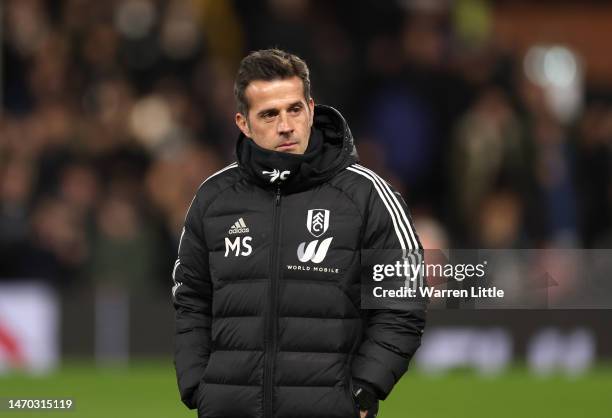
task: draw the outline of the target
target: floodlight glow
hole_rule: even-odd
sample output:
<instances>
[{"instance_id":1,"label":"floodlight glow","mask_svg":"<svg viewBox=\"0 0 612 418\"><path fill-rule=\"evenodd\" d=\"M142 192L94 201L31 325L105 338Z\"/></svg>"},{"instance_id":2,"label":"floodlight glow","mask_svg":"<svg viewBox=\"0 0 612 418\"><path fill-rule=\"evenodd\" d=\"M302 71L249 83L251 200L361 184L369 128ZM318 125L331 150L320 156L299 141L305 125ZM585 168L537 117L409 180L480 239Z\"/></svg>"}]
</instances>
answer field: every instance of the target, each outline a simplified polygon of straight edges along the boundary
<instances>
[{"instance_id":1,"label":"floodlight glow","mask_svg":"<svg viewBox=\"0 0 612 418\"><path fill-rule=\"evenodd\" d=\"M577 63L574 54L566 48L558 46L556 46L547 50L543 58L543 72L546 79L552 85L560 87L569 87L575 80L577 72Z\"/></svg>"}]
</instances>

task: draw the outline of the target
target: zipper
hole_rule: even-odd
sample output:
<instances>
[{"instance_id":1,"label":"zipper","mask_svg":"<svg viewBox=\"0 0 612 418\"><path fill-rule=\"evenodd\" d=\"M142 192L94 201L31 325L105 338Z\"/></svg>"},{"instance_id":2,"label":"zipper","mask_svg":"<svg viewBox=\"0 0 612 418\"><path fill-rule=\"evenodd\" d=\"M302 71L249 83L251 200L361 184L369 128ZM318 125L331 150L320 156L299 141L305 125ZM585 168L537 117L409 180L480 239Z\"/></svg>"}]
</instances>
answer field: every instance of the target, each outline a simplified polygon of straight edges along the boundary
<instances>
[{"instance_id":1,"label":"zipper","mask_svg":"<svg viewBox=\"0 0 612 418\"><path fill-rule=\"evenodd\" d=\"M273 234L270 261L270 268L271 276L269 292L269 302L264 345L265 349L264 366L264 401L263 410L265 418L272 417L273 413L274 362L277 347L278 287L279 276L278 259L280 248L279 235L280 225L281 195L280 186L277 186L274 200L273 211Z\"/></svg>"}]
</instances>

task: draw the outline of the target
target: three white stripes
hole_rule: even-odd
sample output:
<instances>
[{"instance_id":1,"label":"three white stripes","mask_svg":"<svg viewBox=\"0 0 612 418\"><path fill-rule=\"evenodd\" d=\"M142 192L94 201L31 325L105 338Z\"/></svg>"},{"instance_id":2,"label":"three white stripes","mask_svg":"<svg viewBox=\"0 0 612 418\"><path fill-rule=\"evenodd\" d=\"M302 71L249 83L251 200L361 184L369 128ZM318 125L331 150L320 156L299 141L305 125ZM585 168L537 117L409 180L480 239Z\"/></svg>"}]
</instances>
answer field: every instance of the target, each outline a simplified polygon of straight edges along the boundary
<instances>
[{"instance_id":1,"label":"three white stripes","mask_svg":"<svg viewBox=\"0 0 612 418\"><path fill-rule=\"evenodd\" d=\"M372 182L388 212L392 220L397 237L401 247L404 250L416 251L419 247L413 230L405 212L394 193L386 182L382 179L374 172L358 164L355 164L346 168L367 178Z\"/></svg>"},{"instance_id":2,"label":"three white stripes","mask_svg":"<svg viewBox=\"0 0 612 418\"><path fill-rule=\"evenodd\" d=\"M176 281L176 271L180 263L180 257L178 257L175 263L172 274L172 278L174 282L172 289L172 293L173 297L174 297L178 289L183 283ZM238 164L235 162L218 171L214 173L203 181L198 188L199 189L204 183L214 177L230 169L238 167ZM184 226L179 240L178 251L179 255L182 242L185 232ZM189 211L194 201L196 196L195 195L191 202L187 210L185 217L185 222ZM240 220L244 224L241 218Z\"/></svg>"},{"instance_id":3,"label":"three white stripes","mask_svg":"<svg viewBox=\"0 0 612 418\"><path fill-rule=\"evenodd\" d=\"M404 259L409 258L412 265L421 265L422 257L419 251L418 242L413 229L403 208L399 202L396 196L387 183L372 171L358 164L355 164L346 168L366 178L371 181L378 193L381 200L389 213L400 245L401 246ZM406 282L406 286L415 289L419 286L423 286L423 278L420 274L418 278L410 283L407 277Z\"/></svg>"}]
</instances>

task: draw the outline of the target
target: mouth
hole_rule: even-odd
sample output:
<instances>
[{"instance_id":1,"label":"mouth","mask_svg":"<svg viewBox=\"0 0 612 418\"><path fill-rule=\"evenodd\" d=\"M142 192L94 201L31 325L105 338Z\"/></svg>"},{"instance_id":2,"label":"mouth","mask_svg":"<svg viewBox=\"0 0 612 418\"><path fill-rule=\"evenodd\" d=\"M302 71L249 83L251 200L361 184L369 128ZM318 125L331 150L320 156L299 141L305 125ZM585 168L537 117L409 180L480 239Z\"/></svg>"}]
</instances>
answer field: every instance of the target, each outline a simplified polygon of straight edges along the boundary
<instances>
[{"instance_id":1,"label":"mouth","mask_svg":"<svg viewBox=\"0 0 612 418\"><path fill-rule=\"evenodd\" d=\"M277 146L276 149L278 151L287 151L297 146L298 142L296 141L285 141Z\"/></svg>"}]
</instances>

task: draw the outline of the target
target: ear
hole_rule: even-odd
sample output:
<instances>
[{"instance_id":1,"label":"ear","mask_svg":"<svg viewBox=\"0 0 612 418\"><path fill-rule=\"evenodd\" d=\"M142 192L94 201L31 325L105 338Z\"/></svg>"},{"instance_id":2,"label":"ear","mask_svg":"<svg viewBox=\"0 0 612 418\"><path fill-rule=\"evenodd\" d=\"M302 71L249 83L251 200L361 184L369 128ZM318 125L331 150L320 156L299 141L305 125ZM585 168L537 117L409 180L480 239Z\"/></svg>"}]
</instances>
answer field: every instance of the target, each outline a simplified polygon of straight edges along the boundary
<instances>
[{"instance_id":1,"label":"ear","mask_svg":"<svg viewBox=\"0 0 612 418\"><path fill-rule=\"evenodd\" d=\"M247 117L241 113L236 113L235 118L235 122L237 126L245 136L250 137L251 137L249 126L247 119Z\"/></svg>"},{"instance_id":2,"label":"ear","mask_svg":"<svg viewBox=\"0 0 612 418\"><path fill-rule=\"evenodd\" d=\"M308 105L310 112L310 125L312 128L314 117L314 110L315 104L313 98L311 97L308 101Z\"/></svg>"}]
</instances>

